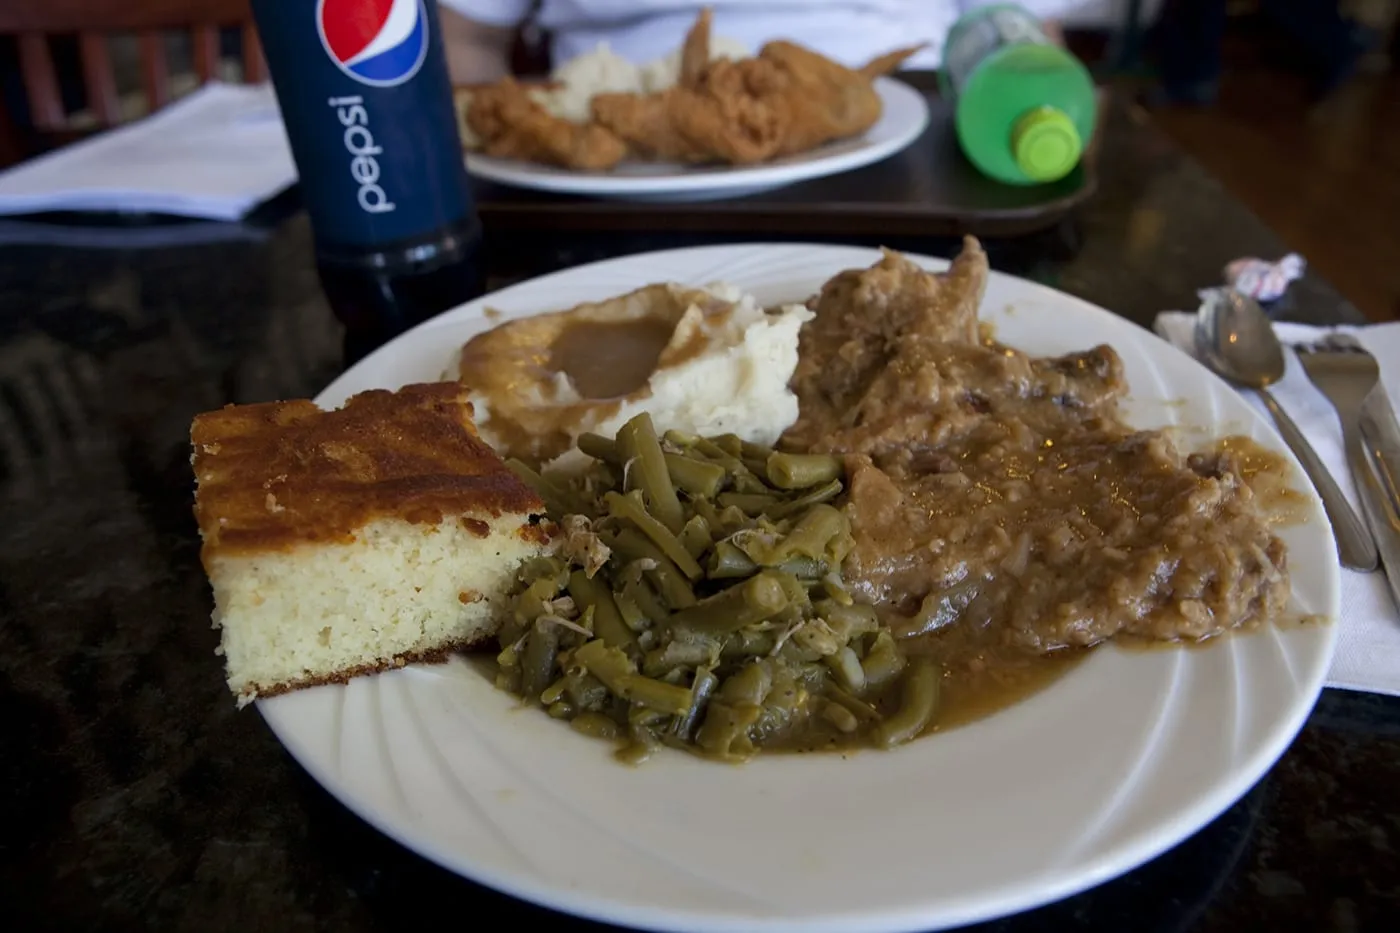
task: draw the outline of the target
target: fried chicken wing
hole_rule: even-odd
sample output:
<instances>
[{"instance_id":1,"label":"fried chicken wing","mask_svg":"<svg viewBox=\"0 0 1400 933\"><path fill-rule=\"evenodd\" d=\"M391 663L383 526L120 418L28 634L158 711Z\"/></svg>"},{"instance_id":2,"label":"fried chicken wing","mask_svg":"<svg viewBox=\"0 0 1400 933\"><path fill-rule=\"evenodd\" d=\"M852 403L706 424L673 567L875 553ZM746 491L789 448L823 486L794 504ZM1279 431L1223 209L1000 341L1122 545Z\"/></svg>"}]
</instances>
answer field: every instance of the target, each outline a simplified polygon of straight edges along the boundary
<instances>
[{"instance_id":1,"label":"fried chicken wing","mask_svg":"<svg viewBox=\"0 0 1400 933\"><path fill-rule=\"evenodd\" d=\"M661 93L645 95L627 94L600 95L593 100L593 118L639 152L657 159L694 163L719 162L750 164L772 158L781 144L787 130L787 111L778 94L784 82L780 73L770 64L757 59L738 61L720 60L709 64L694 87L675 87Z\"/></svg>"},{"instance_id":2,"label":"fried chicken wing","mask_svg":"<svg viewBox=\"0 0 1400 933\"><path fill-rule=\"evenodd\" d=\"M830 141L857 135L870 128L879 118L882 111L881 100L871 79L799 45L784 40L767 43L760 52L759 59L770 62L786 75L787 83L781 98L789 113L786 135L778 148L778 154L790 154L807 151Z\"/></svg>"},{"instance_id":3,"label":"fried chicken wing","mask_svg":"<svg viewBox=\"0 0 1400 933\"><path fill-rule=\"evenodd\" d=\"M693 88L698 85L706 68L710 61L710 43L712 16L712 10L708 7L703 7L683 42L678 86L684 88Z\"/></svg>"},{"instance_id":4,"label":"fried chicken wing","mask_svg":"<svg viewBox=\"0 0 1400 933\"><path fill-rule=\"evenodd\" d=\"M926 43L896 50L874 58L859 69L858 73L868 80L872 81L877 78L885 76L896 70L902 63L925 47Z\"/></svg>"},{"instance_id":5,"label":"fried chicken wing","mask_svg":"<svg viewBox=\"0 0 1400 933\"><path fill-rule=\"evenodd\" d=\"M551 115L517 82L508 77L496 84L473 91L466 109L466 123L481 142L481 151L490 156L540 162L567 168L598 171L612 168L628 154L626 144L609 130L596 124L576 124Z\"/></svg>"}]
</instances>

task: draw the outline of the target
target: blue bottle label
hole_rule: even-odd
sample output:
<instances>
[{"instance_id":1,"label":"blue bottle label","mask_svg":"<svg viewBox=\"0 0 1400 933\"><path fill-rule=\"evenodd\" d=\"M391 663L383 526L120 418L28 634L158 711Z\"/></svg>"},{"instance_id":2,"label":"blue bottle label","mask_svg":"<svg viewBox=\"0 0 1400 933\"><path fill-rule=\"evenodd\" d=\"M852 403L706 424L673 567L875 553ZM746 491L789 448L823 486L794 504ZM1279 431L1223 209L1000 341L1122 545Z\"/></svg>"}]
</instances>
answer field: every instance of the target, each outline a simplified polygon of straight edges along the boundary
<instances>
[{"instance_id":1,"label":"blue bottle label","mask_svg":"<svg viewBox=\"0 0 1400 933\"><path fill-rule=\"evenodd\" d=\"M254 12L300 176L302 195L319 241L355 247L403 242L462 220L473 210L434 0L254 0Z\"/></svg>"},{"instance_id":2,"label":"blue bottle label","mask_svg":"<svg viewBox=\"0 0 1400 933\"><path fill-rule=\"evenodd\" d=\"M1035 18L1022 8L1012 5L1000 5L972 11L959 20L950 30L943 52L943 67L946 79L955 95L960 95L967 81L980 64L990 55L1005 46L1028 43L1041 44L1053 44L1043 31Z\"/></svg>"}]
</instances>

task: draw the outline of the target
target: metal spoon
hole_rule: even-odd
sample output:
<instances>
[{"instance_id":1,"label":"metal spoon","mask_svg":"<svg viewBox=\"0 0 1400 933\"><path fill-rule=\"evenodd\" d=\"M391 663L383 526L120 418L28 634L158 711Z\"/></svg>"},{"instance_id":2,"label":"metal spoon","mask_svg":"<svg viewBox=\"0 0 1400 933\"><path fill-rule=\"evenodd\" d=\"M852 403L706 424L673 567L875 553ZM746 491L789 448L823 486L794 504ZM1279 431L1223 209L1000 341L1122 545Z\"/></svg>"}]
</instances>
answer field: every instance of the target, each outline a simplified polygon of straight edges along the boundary
<instances>
[{"instance_id":1,"label":"metal spoon","mask_svg":"<svg viewBox=\"0 0 1400 933\"><path fill-rule=\"evenodd\" d=\"M1367 572L1377 569L1378 556L1374 540L1301 430L1265 388L1282 378L1286 369L1282 348L1265 313L1253 299L1230 290L1219 290L1206 300L1199 311L1194 336L1198 356L1220 376L1256 391L1273 418L1286 443L1295 454L1319 494L1334 531L1341 563L1348 568Z\"/></svg>"}]
</instances>

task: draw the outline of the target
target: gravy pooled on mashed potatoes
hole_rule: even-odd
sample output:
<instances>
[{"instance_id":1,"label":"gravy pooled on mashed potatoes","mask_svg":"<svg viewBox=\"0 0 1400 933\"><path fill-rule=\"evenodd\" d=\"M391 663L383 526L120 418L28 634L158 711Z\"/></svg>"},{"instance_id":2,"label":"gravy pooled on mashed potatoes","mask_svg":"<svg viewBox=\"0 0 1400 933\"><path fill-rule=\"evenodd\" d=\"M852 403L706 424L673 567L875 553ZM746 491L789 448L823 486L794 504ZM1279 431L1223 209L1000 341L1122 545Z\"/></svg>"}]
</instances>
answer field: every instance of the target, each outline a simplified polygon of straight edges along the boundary
<instances>
[{"instance_id":1,"label":"gravy pooled on mashed potatoes","mask_svg":"<svg viewBox=\"0 0 1400 933\"><path fill-rule=\"evenodd\" d=\"M770 444L797 418L797 400L787 384L797 364L798 330L813 314L798 304L767 312L751 297L723 284L701 289L656 283L618 297L565 310L506 322L471 339L461 350L456 377L468 386L481 436L501 454L538 465L551 462L566 468L572 458L582 458L574 446L579 435L592 432L609 436L643 410L668 428L699 434L733 433L752 443Z\"/></svg>"}]
</instances>

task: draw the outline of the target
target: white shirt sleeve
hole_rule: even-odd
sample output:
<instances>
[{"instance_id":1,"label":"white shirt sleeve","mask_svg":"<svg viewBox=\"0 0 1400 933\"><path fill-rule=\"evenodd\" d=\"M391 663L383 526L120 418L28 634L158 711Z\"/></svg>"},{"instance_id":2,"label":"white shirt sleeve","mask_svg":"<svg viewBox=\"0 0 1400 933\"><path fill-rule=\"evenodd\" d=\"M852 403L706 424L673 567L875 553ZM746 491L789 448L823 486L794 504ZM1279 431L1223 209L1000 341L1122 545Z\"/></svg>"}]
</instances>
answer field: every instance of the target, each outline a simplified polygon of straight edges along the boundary
<instances>
[{"instance_id":1,"label":"white shirt sleeve","mask_svg":"<svg viewBox=\"0 0 1400 933\"><path fill-rule=\"evenodd\" d=\"M473 21L488 25L510 27L516 26L523 22L534 5L533 0L439 0L440 7L449 9Z\"/></svg>"},{"instance_id":2,"label":"white shirt sleeve","mask_svg":"<svg viewBox=\"0 0 1400 933\"><path fill-rule=\"evenodd\" d=\"M1089 5L1089 0L1017 0L1017 3L1039 20L1057 20L1069 11ZM959 0L959 6L963 12L1005 1L1003 0ZM454 0L440 0L440 2L454 2Z\"/></svg>"}]
</instances>

